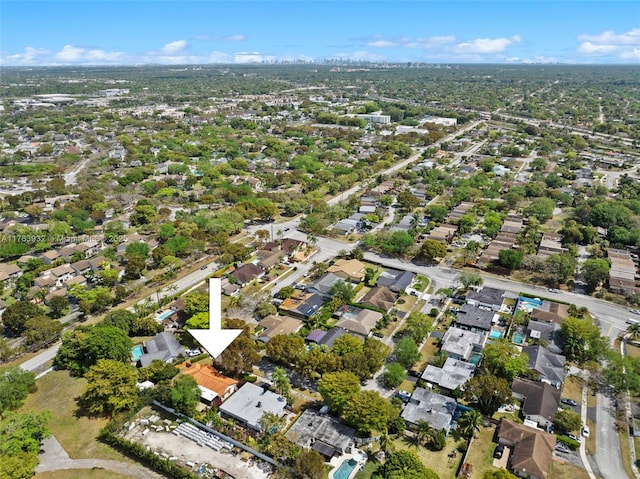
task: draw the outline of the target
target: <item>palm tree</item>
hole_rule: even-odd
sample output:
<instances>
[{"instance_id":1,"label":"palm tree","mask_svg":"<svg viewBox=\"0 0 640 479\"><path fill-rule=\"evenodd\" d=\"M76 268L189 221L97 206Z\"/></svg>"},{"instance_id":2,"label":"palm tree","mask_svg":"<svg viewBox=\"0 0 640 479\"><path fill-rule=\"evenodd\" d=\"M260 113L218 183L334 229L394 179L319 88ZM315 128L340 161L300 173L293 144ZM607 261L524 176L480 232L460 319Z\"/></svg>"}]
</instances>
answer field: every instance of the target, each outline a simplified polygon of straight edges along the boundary
<instances>
[{"instance_id":1,"label":"palm tree","mask_svg":"<svg viewBox=\"0 0 640 479\"><path fill-rule=\"evenodd\" d=\"M474 409L473 409L462 414L458 422L458 427L461 435L467 438L473 437L476 431L479 431L479 427L482 421L483 417L481 413Z\"/></svg>"},{"instance_id":2,"label":"palm tree","mask_svg":"<svg viewBox=\"0 0 640 479\"><path fill-rule=\"evenodd\" d=\"M629 325L627 328L627 332L629 335L630 339L635 340L636 340L640 339L640 323L636 323Z\"/></svg>"},{"instance_id":3,"label":"palm tree","mask_svg":"<svg viewBox=\"0 0 640 479\"><path fill-rule=\"evenodd\" d=\"M380 437L380 449L384 452L387 457L395 450L395 446L390 435L386 432Z\"/></svg>"},{"instance_id":4,"label":"palm tree","mask_svg":"<svg viewBox=\"0 0 640 479\"><path fill-rule=\"evenodd\" d=\"M419 420L416 424L416 435L418 439L419 443L425 445L431 442L436 432L436 431L427 421L423 420Z\"/></svg>"},{"instance_id":5,"label":"palm tree","mask_svg":"<svg viewBox=\"0 0 640 479\"><path fill-rule=\"evenodd\" d=\"M272 379L274 386L275 391L279 394L287 398L290 392L291 384L289 380L286 375L286 371L282 368L276 367L272 374Z\"/></svg>"}]
</instances>

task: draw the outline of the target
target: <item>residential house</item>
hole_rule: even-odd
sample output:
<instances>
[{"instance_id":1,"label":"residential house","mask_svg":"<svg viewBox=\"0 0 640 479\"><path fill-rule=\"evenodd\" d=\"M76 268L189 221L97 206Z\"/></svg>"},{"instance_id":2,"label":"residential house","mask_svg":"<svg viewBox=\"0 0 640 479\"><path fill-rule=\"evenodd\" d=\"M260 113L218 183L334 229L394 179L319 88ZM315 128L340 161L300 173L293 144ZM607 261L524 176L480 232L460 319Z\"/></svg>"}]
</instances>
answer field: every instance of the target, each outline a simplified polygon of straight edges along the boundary
<instances>
[{"instance_id":1,"label":"residential house","mask_svg":"<svg viewBox=\"0 0 640 479\"><path fill-rule=\"evenodd\" d=\"M324 337L327 333L326 331L320 329L316 329L312 331L305 337L305 341L311 343L319 344L320 342Z\"/></svg>"},{"instance_id":2,"label":"residential house","mask_svg":"<svg viewBox=\"0 0 640 479\"><path fill-rule=\"evenodd\" d=\"M333 273L344 279L354 283L358 283L364 279L365 273L365 264L357 259L339 259L327 269L327 273Z\"/></svg>"},{"instance_id":3,"label":"residential house","mask_svg":"<svg viewBox=\"0 0 640 479\"><path fill-rule=\"evenodd\" d=\"M328 460L335 456L351 452L353 445L353 439L355 435L354 429L341 423L338 419L326 414L322 414L312 409L306 409L297 420L287 431L285 435L288 439L304 448L316 450Z\"/></svg>"},{"instance_id":4,"label":"residential house","mask_svg":"<svg viewBox=\"0 0 640 479\"><path fill-rule=\"evenodd\" d=\"M82 242L75 245L74 250L84 255L86 259L90 258L96 255L100 252L100 243L93 240Z\"/></svg>"},{"instance_id":5,"label":"residential house","mask_svg":"<svg viewBox=\"0 0 640 479\"><path fill-rule=\"evenodd\" d=\"M633 294L638 294L638 289L636 283L637 268L631 256L629 251L611 248L608 249L608 258L611 264L609 275L609 288L611 292L622 294L628 293Z\"/></svg>"},{"instance_id":6,"label":"residential house","mask_svg":"<svg viewBox=\"0 0 640 479\"><path fill-rule=\"evenodd\" d=\"M76 276L76 272L71 267L69 264L63 264L47 271L43 274L50 274L55 280L55 285L58 289L69 280L75 276Z\"/></svg>"},{"instance_id":7,"label":"residential house","mask_svg":"<svg viewBox=\"0 0 640 479\"><path fill-rule=\"evenodd\" d=\"M302 326L301 321L290 316L270 315L262 319L255 327L255 336L262 342L266 343L275 336L280 335L288 335L297 332Z\"/></svg>"},{"instance_id":8,"label":"residential house","mask_svg":"<svg viewBox=\"0 0 640 479\"><path fill-rule=\"evenodd\" d=\"M92 270L90 263L86 260L79 260L81 261L74 262L70 264L70 267L75 271L76 275L80 275L91 274L89 273L93 271Z\"/></svg>"},{"instance_id":9,"label":"residential house","mask_svg":"<svg viewBox=\"0 0 640 479\"><path fill-rule=\"evenodd\" d=\"M417 387L414 391L409 401L404 408L401 415L409 427L415 427L419 421L426 421L433 428L437 430L443 430L447 435L450 429L452 420L456 410L457 404L456 400L450 397L435 393L425 388Z\"/></svg>"},{"instance_id":10,"label":"residential house","mask_svg":"<svg viewBox=\"0 0 640 479\"><path fill-rule=\"evenodd\" d=\"M159 333L150 340L144 343L143 348L145 352L138 360L140 366L145 367L151 364L152 360L161 360L165 362L170 362L174 359L180 356L185 356L185 351L173 334L166 332Z\"/></svg>"},{"instance_id":11,"label":"residential house","mask_svg":"<svg viewBox=\"0 0 640 479\"><path fill-rule=\"evenodd\" d=\"M508 469L517 476L529 479L546 479L550 465L552 461L556 443L555 436L544 431L521 424L516 423L503 419L500 424L498 432L499 443L509 447L512 451L508 463Z\"/></svg>"},{"instance_id":12,"label":"residential house","mask_svg":"<svg viewBox=\"0 0 640 479\"><path fill-rule=\"evenodd\" d=\"M234 271L231 275L241 287L242 287L263 276L266 272L259 266L255 265L251 263L248 263L241 266Z\"/></svg>"},{"instance_id":13,"label":"residential house","mask_svg":"<svg viewBox=\"0 0 640 479\"><path fill-rule=\"evenodd\" d=\"M345 279L341 277L334 273L327 273L320 278L316 280L311 283L306 287L306 291L318 294L327 299L331 298L330 292L334 284L345 281Z\"/></svg>"},{"instance_id":14,"label":"residential house","mask_svg":"<svg viewBox=\"0 0 640 479\"><path fill-rule=\"evenodd\" d=\"M457 226L449 224L445 224L438 226L431 231L427 237L428 240L432 240L437 241L444 243L451 243L457 232Z\"/></svg>"},{"instance_id":15,"label":"residential house","mask_svg":"<svg viewBox=\"0 0 640 479\"><path fill-rule=\"evenodd\" d=\"M17 279L23 274L21 268L15 264L2 263L0 266L0 282L7 284L14 284Z\"/></svg>"},{"instance_id":16,"label":"residential house","mask_svg":"<svg viewBox=\"0 0 640 479\"><path fill-rule=\"evenodd\" d=\"M257 253L259 260L258 265L266 271L270 270L274 266L279 264L282 259L285 255L284 251L278 250L273 251L267 250L261 250Z\"/></svg>"},{"instance_id":17,"label":"residential house","mask_svg":"<svg viewBox=\"0 0 640 479\"><path fill-rule=\"evenodd\" d=\"M342 336L348 333L345 329L338 327L334 327L326 332L318 342L319 346L320 345L326 346L328 348L332 348L336 340Z\"/></svg>"},{"instance_id":18,"label":"residential house","mask_svg":"<svg viewBox=\"0 0 640 479\"><path fill-rule=\"evenodd\" d=\"M527 325L527 332L530 338L536 341L546 345L547 349L551 352L558 354L562 352L562 348L561 327L559 323L555 322L549 322L530 319Z\"/></svg>"},{"instance_id":19,"label":"residential house","mask_svg":"<svg viewBox=\"0 0 640 479\"><path fill-rule=\"evenodd\" d=\"M478 291L471 290L467 295L467 303L479 307L484 307L489 308L494 311L499 311L502 304L505 293L505 291L500 289L489 287L485 287Z\"/></svg>"},{"instance_id":20,"label":"residential house","mask_svg":"<svg viewBox=\"0 0 640 479\"><path fill-rule=\"evenodd\" d=\"M99 256L89 259L88 261L91 266L91 267L94 272L100 270L103 264L108 264L111 262L104 256Z\"/></svg>"},{"instance_id":21,"label":"residential house","mask_svg":"<svg viewBox=\"0 0 640 479\"><path fill-rule=\"evenodd\" d=\"M398 298L398 294L392 291L388 288L384 286L376 286L369 291L359 302L364 305L376 308L387 314L393 307Z\"/></svg>"},{"instance_id":22,"label":"residential house","mask_svg":"<svg viewBox=\"0 0 640 479\"><path fill-rule=\"evenodd\" d=\"M420 378L433 386L438 386L443 393L450 393L463 386L474 374L476 366L473 364L448 357L442 367L437 367L433 365L428 365Z\"/></svg>"},{"instance_id":23,"label":"residential house","mask_svg":"<svg viewBox=\"0 0 640 479\"><path fill-rule=\"evenodd\" d=\"M464 304L456 314L455 325L456 327L474 332L488 332L491 328L493 324L498 322L499 316L494 311L484 307L482 309L469 304Z\"/></svg>"},{"instance_id":24,"label":"residential house","mask_svg":"<svg viewBox=\"0 0 640 479\"><path fill-rule=\"evenodd\" d=\"M296 294L286 299L279 305L279 310L288 312L287 314L303 319L307 319L316 313L324 303L324 299L320 295L313 293L308 293L297 292Z\"/></svg>"},{"instance_id":25,"label":"residential house","mask_svg":"<svg viewBox=\"0 0 640 479\"><path fill-rule=\"evenodd\" d=\"M524 418L535 422L543 428L547 428L551 426L555 417L559 403L561 394L559 389L545 382L539 382L516 378L512 384L512 390L514 398L522 401L521 411Z\"/></svg>"},{"instance_id":26,"label":"residential house","mask_svg":"<svg viewBox=\"0 0 640 479\"><path fill-rule=\"evenodd\" d=\"M372 329L374 329L379 320L383 317L382 313L349 305L343 305L333 314L340 318L340 319L335 326L357 334L366 337L370 335Z\"/></svg>"},{"instance_id":27,"label":"residential house","mask_svg":"<svg viewBox=\"0 0 640 479\"><path fill-rule=\"evenodd\" d=\"M201 392L201 401L208 405L215 404L219 405L235 392L237 392L238 380L226 376L218 372L213 366L196 363L187 362L180 365L181 373L193 377L197 384Z\"/></svg>"},{"instance_id":28,"label":"residential house","mask_svg":"<svg viewBox=\"0 0 640 479\"><path fill-rule=\"evenodd\" d=\"M280 417L285 414L286 400L284 397L257 385L247 382L225 401L219 408L219 410L222 416L231 418L237 421L244 426L257 431L261 431L260 420L265 411Z\"/></svg>"},{"instance_id":29,"label":"residential house","mask_svg":"<svg viewBox=\"0 0 640 479\"><path fill-rule=\"evenodd\" d=\"M376 284L378 286L384 286L395 292L404 293L408 287L412 284L415 277L415 273L406 271L397 270L389 268L385 268L378 278Z\"/></svg>"},{"instance_id":30,"label":"residential house","mask_svg":"<svg viewBox=\"0 0 640 479\"><path fill-rule=\"evenodd\" d=\"M468 361L472 356L480 354L487 340L487 334L479 332L474 332L454 327L450 327L443 336L441 342L442 342L441 351L447 353L448 357L459 360Z\"/></svg>"},{"instance_id":31,"label":"residential house","mask_svg":"<svg viewBox=\"0 0 640 479\"><path fill-rule=\"evenodd\" d=\"M58 251L54 250L49 250L40 254L40 258L44 261L45 265L50 265L60 257L60 255Z\"/></svg>"},{"instance_id":32,"label":"residential house","mask_svg":"<svg viewBox=\"0 0 640 479\"><path fill-rule=\"evenodd\" d=\"M547 322L553 322L561 324L564 319L569 316L569 305L547 300L543 300L541 304L531 311L531 319L536 321Z\"/></svg>"},{"instance_id":33,"label":"residential house","mask_svg":"<svg viewBox=\"0 0 640 479\"><path fill-rule=\"evenodd\" d=\"M232 296L238 294L240 290L240 288L237 284L233 283L230 282L228 278L224 277L221 281L221 287L222 293L228 296Z\"/></svg>"},{"instance_id":34,"label":"residential house","mask_svg":"<svg viewBox=\"0 0 640 479\"><path fill-rule=\"evenodd\" d=\"M538 345L526 346L522 348L522 352L526 354L529 358L528 369L538 373L538 380L549 384L557 388L561 387L563 383L565 375L565 364L566 360L565 356L558 354L554 354L545 347Z\"/></svg>"}]
</instances>

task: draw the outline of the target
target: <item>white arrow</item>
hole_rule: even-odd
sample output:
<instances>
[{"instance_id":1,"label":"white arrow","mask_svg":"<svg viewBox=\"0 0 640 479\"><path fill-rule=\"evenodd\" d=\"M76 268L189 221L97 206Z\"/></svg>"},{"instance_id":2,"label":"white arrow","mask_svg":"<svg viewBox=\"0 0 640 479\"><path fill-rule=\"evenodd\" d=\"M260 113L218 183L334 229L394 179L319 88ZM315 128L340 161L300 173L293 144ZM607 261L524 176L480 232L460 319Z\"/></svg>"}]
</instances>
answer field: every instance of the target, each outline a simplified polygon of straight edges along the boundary
<instances>
[{"instance_id":1,"label":"white arrow","mask_svg":"<svg viewBox=\"0 0 640 479\"><path fill-rule=\"evenodd\" d=\"M237 329L222 329L221 290L221 278L211 278L209 281L209 314L210 320L209 329L190 329L188 330L193 336L210 355L216 358L229 346L242 331Z\"/></svg>"}]
</instances>

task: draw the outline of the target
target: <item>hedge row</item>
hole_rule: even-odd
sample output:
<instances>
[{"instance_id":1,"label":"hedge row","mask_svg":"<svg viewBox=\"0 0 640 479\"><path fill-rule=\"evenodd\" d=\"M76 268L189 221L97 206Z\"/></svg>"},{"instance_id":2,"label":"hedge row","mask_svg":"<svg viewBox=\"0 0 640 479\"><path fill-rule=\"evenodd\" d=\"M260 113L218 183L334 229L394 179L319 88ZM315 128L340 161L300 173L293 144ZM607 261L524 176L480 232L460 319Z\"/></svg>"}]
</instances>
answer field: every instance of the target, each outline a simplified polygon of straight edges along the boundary
<instances>
[{"instance_id":1,"label":"hedge row","mask_svg":"<svg viewBox=\"0 0 640 479\"><path fill-rule=\"evenodd\" d=\"M107 426L100 433L98 438L105 443L129 456L137 459L144 464L155 471L169 476L175 479L199 479L198 475L185 469L172 461L164 459L142 445L138 443L127 440L112 433Z\"/></svg>"}]
</instances>

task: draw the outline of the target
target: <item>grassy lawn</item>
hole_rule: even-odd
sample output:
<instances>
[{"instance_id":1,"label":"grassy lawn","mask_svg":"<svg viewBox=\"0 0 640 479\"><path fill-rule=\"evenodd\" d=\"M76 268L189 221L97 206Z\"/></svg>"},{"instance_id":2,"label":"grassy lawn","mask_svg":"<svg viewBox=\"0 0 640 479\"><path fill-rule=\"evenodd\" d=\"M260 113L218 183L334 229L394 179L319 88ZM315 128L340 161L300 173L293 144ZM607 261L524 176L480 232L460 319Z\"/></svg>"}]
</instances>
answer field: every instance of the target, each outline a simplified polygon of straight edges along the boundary
<instances>
[{"instance_id":1,"label":"grassy lawn","mask_svg":"<svg viewBox=\"0 0 640 479\"><path fill-rule=\"evenodd\" d=\"M640 357L640 347L627 343L627 355L631 357Z\"/></svg>"},{"instance_id":2,"label":"grassy lawn","mask_svg":"<svg viewBox=\"0 0 640 479\"><path fill-rule=\"evenodd\" d=\"M398 311L401 311L406 313L409 312L416 302L417 298L411 295L403 295L396 303L396 307Z\"/></svg>"},{"instance_id":3,"label":"grassy lawn","mask_svg":"<svg viewBox=\"0 0 640 479\"><path fill-rule=\"evenodd\" d=\"M630 477L634 477L631 467L630 455L629 446L629 438L628 429L624 426L618 428L618 433L622 460L623 466L629 478ZM638 448L638 443L637 439L633 439L636 446L636 455Z\"/></svg>"},{"instance_id":4,"label":"grassy lawn","mask_svg":"<svg viewBox=\"0 0 640 479\"><path fill-rule=\"evenodd\" d=\"M462 459L462 453L458 452L455 458L448 458L449 453L456 448L457 444L451 435L447 440L445 448L440 451L432 451L423 447L415 447L401 439L394 440L395 450L407 450L417 454L423 464L430 469L437 473L440 479L454 479L461 459Z\"/></svg>"},{"instance_id":5,"label":"grassy lawn","mask_svg":"<svg viewBox=\"0 0 640 479\"><path fill-rule=\"evenodd\" d=\"M122 475L115 472L103 469L67 469L69 470L64 470L43 472L35 475L32 479L126 479L132 477Z\"/></svg>"},{"instance_id":6,"label":"grassy lawn","mask_svg":"<svg viewBox=\"0 0 640 479\"><path fill-rule=\"evenodd\" d=\"M562 393L562 398L574 399L580 406L582 398L582 389L583 381L578 377L574 376L570 376L565 379L563 386Z\"/></svg>"},{"instance_id":7,"label":"grassy lawn","mask_svg":"<svg viewBox=\"0 0 640 479\"><path fill-rule=\"evenodd\" d=\"M495 431L495 427L481 427L470 446L465 462L472 465L472 470L471 479L480 479L485 471L493 468L492 464L493 460L493 454L496 444L492 442L493 436Z\"/></svg>"},{"instance_id":8,"label":"grassy lawn","mask_svg":"<svg viewBox=\"0 0 640 479\"><path fill-rule=\"evenodd\" d=\"M49 410L53 413L49 426L50 431L57 439L72 459L90 458L118 460L125 462L131 461L106 445L97 441L96 437L101 428L107 423L107 419L99 418L88 418L84 416L78 416L78 408L76 400L84 390L86 383L84 379L71 377L67 371L53 371L36 381L37 391L28 396L24 406L24 410Z\"/></svg>"},{"instance_id":9,"label":"grassy lawn","mask_svg":"<svg viewBox=\"0 0 640 479\"><path fill-rule=\"evenodd\" d=\"M591 455L595 455L596 445L596 436L595 432L596 430L596 426L595 422L590 419L587 419L587 424L590 430L590 436L586 440L586 450L587 454Z\"/></svg>"},{"instance_id":10,"label":"grassy lawn","mask_svg":"<svg viewBox=\"0 0 640 479\"><path fill-rule=\"evenodd\" d=\"M421 353L421 357L416 366L415 369L419 370L423 370L431 360L435 358L436 355L439 350L437 338L429 337L426 341L420 352Z\"/></svg>"},{"instance_id":11,"label":"grassy lawn","mask_svg":"<svg viewBox=\"0 0 640 479\"><path fill-rule=\"evenodd\" d=\"M414 283L412 284L412 288L422 292L423 291L425 290L429 283L429 282L428 278L422 275L417 275L414 279Z\"/></svg>"},{"instance_id":12,"label":"grassy lawn","mask_svg":"<svg viewBox=\"0 0 640 479\"><path fill-rule=\"evenodd\" d=\"M568 462L558 460L554 460L551 464L548 473L548 479L588 479L589 477L585 469L582 468Z\"/></svg>"},{"instance_id":13,"label":"grassy lawn","mask_svg":"<svg viewBox=\"0 0 640 479\"><path fill-rule=\"evenodd\" d=\"M368 460L364 467L356 473L355 479L370 479L372 475L380 464L376 460Z\"/></svg>"}]
</instances>

